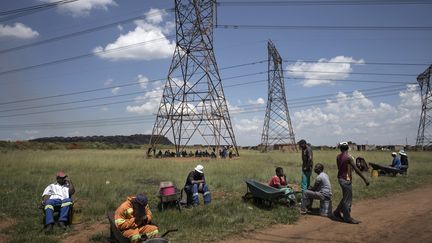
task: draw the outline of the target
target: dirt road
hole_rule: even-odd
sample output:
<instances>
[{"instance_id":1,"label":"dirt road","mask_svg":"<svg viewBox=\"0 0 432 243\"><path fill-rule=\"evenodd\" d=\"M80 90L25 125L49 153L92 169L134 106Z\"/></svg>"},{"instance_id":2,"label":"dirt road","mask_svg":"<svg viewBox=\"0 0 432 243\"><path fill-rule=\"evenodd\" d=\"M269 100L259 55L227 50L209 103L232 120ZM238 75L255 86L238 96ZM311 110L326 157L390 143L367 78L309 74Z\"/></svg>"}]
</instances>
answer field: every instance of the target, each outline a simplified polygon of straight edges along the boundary
<instances>
[{"instance_id":1,"label":"dirt road","mask_svg":"<svg viewBox=\"0 0 432 243\"><path fill-rule=\"evenodd\" d=\"M291 242L405 242L432 242L432 185L427 185L410 191L391 195L387 197L376 199L364 200L353 204L352 215L355 219L362 221L359 225L354 225L333 221L327 218L309 215L303 216L295 225L280 225L255 232L243 234L226 240L222 242ZM338 202L333 202L333 206L336 207Z\"/></svg>"}]
</instances>

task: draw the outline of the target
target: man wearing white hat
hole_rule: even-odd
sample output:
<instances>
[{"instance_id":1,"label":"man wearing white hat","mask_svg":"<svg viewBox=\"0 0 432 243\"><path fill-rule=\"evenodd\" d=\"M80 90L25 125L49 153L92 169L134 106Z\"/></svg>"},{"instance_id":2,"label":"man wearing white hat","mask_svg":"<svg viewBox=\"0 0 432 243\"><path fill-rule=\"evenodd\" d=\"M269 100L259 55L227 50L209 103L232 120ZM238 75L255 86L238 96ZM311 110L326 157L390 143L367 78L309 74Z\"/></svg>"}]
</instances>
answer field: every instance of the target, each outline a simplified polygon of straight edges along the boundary
<instances>
[{"instance_id":1,"label":"man wearing white hat","mask_svg":"<svg viewBox=\"0 0 432 243\"><path fill-rule=\"evenodd\" d=\"M402 150L399 152L401 164L401 169L405 175L407 172L407 170L409 166L408 163L408 158L406 152L403 150Z\"/></svg>"},{"instance_id":2,"label":"man wearing white hat","mask_svg":"<svg viewBox=\"0 0 432 243\"><path fill-rule=\"evenodd\" d=\"M392 158L393 156L392 164L390 166L397 169L401 169L401 161L396 152L392 152Z\"/></svg>"},{"instance_id":3,"label":"man wearing white hat","mask_svg":"<svg viewBox=\"0 0 432 243\"><path fill-rule=\"evenodd\" d=\"M204 200L204 204L207 204L211 202L211 195L208 186L207 186L204 174L204 167L201 165L197 165L194 169L194 170L189 173L186 179L185 188L184 188L188 196L188 204L193 202L193 206L197 206L199 204L199 200L198 193L202 193L203 195ZM189 197L190 194L192 197L192 202L190 202Z\"/></svg>"}]
</instances>

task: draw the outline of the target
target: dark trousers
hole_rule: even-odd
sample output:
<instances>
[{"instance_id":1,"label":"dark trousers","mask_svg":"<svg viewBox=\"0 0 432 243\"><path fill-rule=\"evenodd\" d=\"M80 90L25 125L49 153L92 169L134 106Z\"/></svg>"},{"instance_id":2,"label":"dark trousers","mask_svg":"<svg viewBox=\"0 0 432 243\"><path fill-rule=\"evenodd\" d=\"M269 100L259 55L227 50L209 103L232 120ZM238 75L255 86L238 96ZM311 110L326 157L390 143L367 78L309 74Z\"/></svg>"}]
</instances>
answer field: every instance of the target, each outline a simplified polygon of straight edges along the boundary
<instances>
[{"instance_id":1,"label":"dark trousers","mask_svg":"<svg viewBox=\"0 0 432 243\"><path fill-rule=\"evenodd\" d=\"M334 212L335 215L340 215L341 211L342 212L344 221L349 221L352 219L350 215L351 208L352 202L352 183L353 182L342 179L338 179L342 190L342 198L338 206Z\"/></svg>"}]
</instances>

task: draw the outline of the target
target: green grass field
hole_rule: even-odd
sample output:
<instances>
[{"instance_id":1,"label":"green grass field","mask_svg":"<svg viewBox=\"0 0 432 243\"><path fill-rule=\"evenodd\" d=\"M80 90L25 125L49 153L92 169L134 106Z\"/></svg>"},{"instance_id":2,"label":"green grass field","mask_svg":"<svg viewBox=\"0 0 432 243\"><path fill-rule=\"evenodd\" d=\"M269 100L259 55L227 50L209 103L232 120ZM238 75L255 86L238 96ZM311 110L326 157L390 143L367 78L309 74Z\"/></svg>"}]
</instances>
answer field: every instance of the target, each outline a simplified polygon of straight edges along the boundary
<instances>
[{"instance_id":1,"label":"green grass field","mask_svg":"<svg viewBox=\"0 0 432 243\"><path fill-rule=\"evenodd\" d=\"M114 209L129 195L144 191L149 197L155 220L159 226L161 232L173 228L179 228L178 232L169 235L170 240L195 242L221 239L240 232L264 227L277 223L287 224L296 221L299 216L298 209L291 209L281 206L277 206L271 209L259 208L252 204L244 203L241 197L246 191L245 178L252 178L266 183L274 173L275 166L283 167L290 183L300 183L300 154L279 152L261 153L254 151L240 151L241 157L233 160L169 159L145 159L143 150L54 150L50 151L32 150L16 150L0 152L0 221L5 222L13 222L12 227L0 230L2 234L6 234L11 242L56 242L67 236L61 234L46 236L40 231L43 226L41 209L37 209L43 189L55 180L54 175L59 170L64 170L74 183L77 191L74 197L82 211L82 221L87 224L98 221L106 221L106 212ZM354 176L354 202L363 198L374 198L410 189L419 185L432 182L432 173L431 152L408 152L410 164L408 176L370 178L370 174L365 174L372 184L367 188L358 176ZM192 170L196 164L204 164L205 173L213 198L212 204L184 210L180 213L174 209L160 212L156 209L158 200L156 196L160 181L172 181L179 187L183 186L188 172ZM331 179L333 190L333 204L336 205L340 199L340 189L336 179L336 170L335 157L338 151L314 151L314 161L323 163ZM367 162L375 162L386 165L391 161L390 152L380 152L351 152L355 156L363 156ZM96 233L94 239L105 238Z\"/></svg>"}]
</instances>

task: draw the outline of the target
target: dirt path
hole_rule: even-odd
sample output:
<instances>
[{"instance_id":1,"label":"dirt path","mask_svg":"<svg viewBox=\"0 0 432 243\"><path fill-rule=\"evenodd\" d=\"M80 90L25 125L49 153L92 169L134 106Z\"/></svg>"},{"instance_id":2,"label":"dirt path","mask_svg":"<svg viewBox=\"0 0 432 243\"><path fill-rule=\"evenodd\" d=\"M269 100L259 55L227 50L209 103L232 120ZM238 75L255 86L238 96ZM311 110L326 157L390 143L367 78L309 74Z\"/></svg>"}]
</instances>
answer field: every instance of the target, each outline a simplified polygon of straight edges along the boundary
<instances>
[{"instance_id":1,"label":"dirt path","mask_svg":"<svg viewBox=\"0 0 432 243\"><path fill-rule=\"evenodd\" d=\"M247 233L228 239L223 242L302 242L432 242L432 185L428 185L410 191L392 195L387 197L376 199L364 200L358 203L354 203L353 207L352 216L356 219L361 221L362 223L358 225L354 225L333 221L327 218L323 217L307 215L308 216L301 216L300 220L294 225L279 225L263 230L255 232ZM333 202L333 206L336 207L338 202Z\"/></svg>"}]
</instances>

